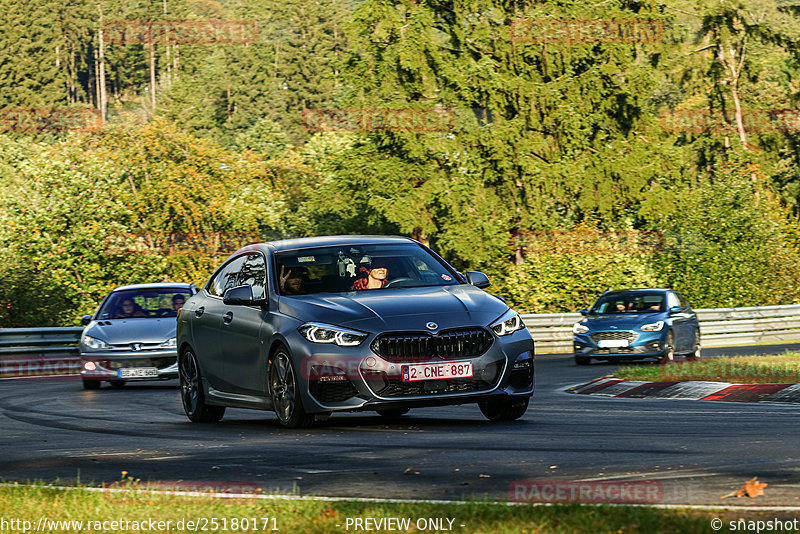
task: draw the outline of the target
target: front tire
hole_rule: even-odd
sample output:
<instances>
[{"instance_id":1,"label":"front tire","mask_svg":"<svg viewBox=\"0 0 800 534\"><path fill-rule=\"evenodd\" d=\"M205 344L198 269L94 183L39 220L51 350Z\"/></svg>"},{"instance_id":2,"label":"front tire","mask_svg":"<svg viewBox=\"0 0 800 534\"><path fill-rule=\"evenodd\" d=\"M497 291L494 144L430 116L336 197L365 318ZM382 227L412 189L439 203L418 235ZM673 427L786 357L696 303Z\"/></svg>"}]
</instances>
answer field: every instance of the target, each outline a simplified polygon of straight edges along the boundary
<instances>
[{"instance_id":1,"label":"front tire","mask_svg":"<svg viewBox=\"0 0 800 534\"><path fill-rule=\"evenodd\" d=\"M675 357L674 346L674 339L673 332L669 330L666 340L665 344L664 353L660 361L665 364L674 362Z\"/></svg>"},{"instance_id":2,"label":"front tire","mask_svg":"<svg viewBox=\"0 0 800 534\"><path fill-rule=\"evenodd\" d=\"M575 356L574 359L576 365L581 366L589 365L590 363L591 358L590 357L580 356Z\"/></svg>"},{"instance_id":3,"label":"front tire","mask_svg":"<svg viewBox=\"0 0 800 534\"><path fill-rule=\"evenodd\" d=\"M86 390L96 390L100 388L101 382L98 380L94 380L82 379L83 387Z\"/></svg>"},{"instance_id":4,"label":"front tire","mask_svg":"<svg viewBox=\"0 0 800 534\"><path fill-rule=\"evenodd\" d=\"M279 348L272 358L269 374L269 383L273 407L281 425L288 428L301 428L313 426L315 418L305 412L299 390L299 384L288 352L284 348Z\"/></svg>"},{"instance_id":5,"label":"front tire","mask_svg":"<svg viewBox=\"0 0 800 534\"><path fill-rule=\"evenodd\" d=\"M693 351L687 356L687 361L696 361L700 360L701 356L701 343L700 336L699 332L696 332L695 335L693 347Z\"/></svg>"},{"instance_id":6,"label":"front tire","mask_svg":"<svg viewBox=\"0 0 800 534\"><path fill-rule=\"evenodd\" d=\"M193 422L218 422L224 415L226 407L208 405L205 401L200 370L195 356L190 350L186 350L179 359L179 373L182 403L187 417Z\"/></svg>"},{"instance_id":7,"label":"front tire","mask_svg":"<svg viewBox=\"0 0 800 534\"><path fill-rule=\"evenodd\" d=\"M528 407L530 398L521 399L516 398L494 399L483 401L478 403L480 409L484 416L491 421L495 422L502 421L513 421L523 416Z\"/></svg>"}]
</instances>

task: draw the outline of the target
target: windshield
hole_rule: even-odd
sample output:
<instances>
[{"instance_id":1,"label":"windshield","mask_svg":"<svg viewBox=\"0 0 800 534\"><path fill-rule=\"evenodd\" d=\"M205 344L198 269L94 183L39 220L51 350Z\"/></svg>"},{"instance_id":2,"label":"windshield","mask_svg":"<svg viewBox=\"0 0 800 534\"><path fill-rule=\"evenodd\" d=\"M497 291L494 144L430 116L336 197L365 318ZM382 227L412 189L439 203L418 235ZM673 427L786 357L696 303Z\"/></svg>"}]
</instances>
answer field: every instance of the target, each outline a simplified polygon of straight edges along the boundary
<instances>
[{"instance_id":1,"label":"windshield","mask_svg":"<svg viewBox=\"0 0 800 534\"><path fill-rule=\"evenodd\" d=\"M191 295L190 290L181 288L164 288L155 290L140 290L133 289L113 292L105 301L96 318L97 319L140 318L152 318L177 317L177 312Z\"/></svg>"},{"instance_id":2,"label":"windshield","mask_svg":"<svg viewBox=\"0 0 800 534\"><path fill-rule=\"evenodd\" d=\"M663 293L652 293L631 292L627 293L617 293L601 296L588 312L593 315L606 314L641 313L656 313L664 311L665 297Z\"/></svg>"},{"instance_id":3,"label":"windshield","mask_svg":"<svg viewBox=\"0 0 800 534\"><path fill-rule=\"evenodd\" d=\"M303 295L330 292L364 291L379 289L456 285L460 283L452 271L421 247L412 243L385 245L334 246L281 252L276 254L280 295Z\"/></svg>"}]
</instances>

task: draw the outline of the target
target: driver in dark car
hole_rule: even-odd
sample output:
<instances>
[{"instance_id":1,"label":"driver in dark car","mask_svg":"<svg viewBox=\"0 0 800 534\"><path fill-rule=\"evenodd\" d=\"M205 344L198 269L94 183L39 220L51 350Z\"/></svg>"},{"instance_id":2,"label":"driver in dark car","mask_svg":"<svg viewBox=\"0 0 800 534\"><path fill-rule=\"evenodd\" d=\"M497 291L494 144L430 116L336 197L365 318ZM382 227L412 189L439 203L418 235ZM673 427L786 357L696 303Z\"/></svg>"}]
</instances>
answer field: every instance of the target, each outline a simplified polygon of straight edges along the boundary
<instances>
[{"instance_id":1,"label":"driver in dark car","mask_svg":"<svg viewBox=\"0 0 800 534\"><path fill-rule=\"evenodd\" d=\"M352 288L354 291L370 289L380 289L385 286L388 278L388 269L384 261L378 258L374 258L368 268L362 267L359 269L367 275L358 279L353 283Z\"/></svg>"}]
</instances>

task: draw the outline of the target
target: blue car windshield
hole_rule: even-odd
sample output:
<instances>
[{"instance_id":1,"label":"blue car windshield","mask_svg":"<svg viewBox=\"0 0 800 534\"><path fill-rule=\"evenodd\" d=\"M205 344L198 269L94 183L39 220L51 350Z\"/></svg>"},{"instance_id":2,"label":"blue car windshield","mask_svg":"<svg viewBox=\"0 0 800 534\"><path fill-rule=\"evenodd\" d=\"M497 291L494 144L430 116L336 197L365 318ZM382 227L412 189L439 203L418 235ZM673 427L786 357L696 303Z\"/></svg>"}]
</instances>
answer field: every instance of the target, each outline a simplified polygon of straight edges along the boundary
<instances>
[{"instance_id":1,"label":"blue car windshield","mask_svg":"<svg viewBox=\"0 0 800 534\"><path fill-rule=\"evenodd\" d=\"M413 243L342 246L336 246L278 252L276 256L276 271L279 277L279 291L281 295L302 295L331 292L345 292L378 289L456 285L460 283L453 272L423 248Z\"/></svg>"},{"instance_id":2,"label":"blue car windshield","mask_svg":"<svg viewBox=\"0 0 800 534\"><path fill-rule=\"evenodd\" d=\"M601 296L594 304L589 311L590 314L595 315L643 313L657 313L665 311L665 295L660 293L651 293L631 292L629 293L617 293Z\"/></svg>"},{"instance_id":3,"label":"blue car windshield","mask_svg":"<svg viewBox=\"0 0 800 534\"><path fill-rule=\"evenodd\" d=\"M164 288L155 290L130 289L112 292L106 300L95 319L150 318L176 317L178 309L182 308L186 300L192 295L188 289L178 288Z\"/></svg>"}]
</instances>

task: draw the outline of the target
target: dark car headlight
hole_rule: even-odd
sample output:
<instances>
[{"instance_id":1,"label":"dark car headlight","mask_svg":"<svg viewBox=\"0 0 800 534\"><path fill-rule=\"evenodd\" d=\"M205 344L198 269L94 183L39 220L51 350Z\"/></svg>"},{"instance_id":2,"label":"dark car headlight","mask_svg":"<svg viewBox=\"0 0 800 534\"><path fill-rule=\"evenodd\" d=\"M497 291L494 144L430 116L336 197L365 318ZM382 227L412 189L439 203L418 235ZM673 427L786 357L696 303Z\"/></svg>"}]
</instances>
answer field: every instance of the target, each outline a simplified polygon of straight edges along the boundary
<instances>
[{"instance_id":1,"label":"dark car headlight","mask_svg":"<svg viewBox=\"0 0 800 534\"><path fill-rule=\"evenodd\" d=\"M91 349L97 350L108 349L112 347L104 341L87 335L81 339L82 344Z\"/></svg>"},{"instance_id":2,"label":"dark car headlight","mask_svg":"<svg viewBox=\"0 0 800 534\"><path fill-rule=\"evenodd\" d=\"M304 324L297 329L303 337L309 341L316 343L335 344L339 346L357 346L367 338L368 334L361 332L323 323L310 322Z\"/></svg>"},{"instance_id":3,"label":"dark car headlight","mask_svg":"<svg viewBox=\"0 0 800 534\"><path fill-rule=\"evenodd\" d=\"M659 321L654 323L646 324L640 327L640 330L646 332L653 332L662 330L665 324L665 321Z\"/></svg>"},{"instance_id":4,"label":"dark car headlight","mask_svg":"<svg viewBox=\"0 0 800 534\"><path fill-rule=\"evenodd\" d=\"M496 321L489 326L498 336L504 336L525 328L525 326L518 314L511 310L509 310Z\"/></svg>"}]
</instances>

